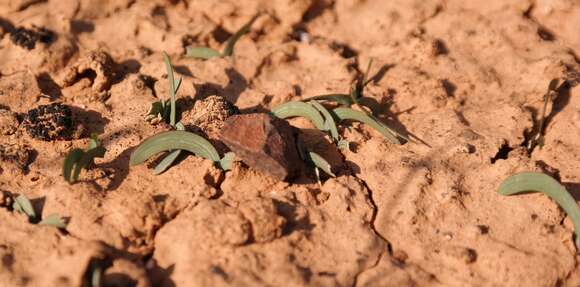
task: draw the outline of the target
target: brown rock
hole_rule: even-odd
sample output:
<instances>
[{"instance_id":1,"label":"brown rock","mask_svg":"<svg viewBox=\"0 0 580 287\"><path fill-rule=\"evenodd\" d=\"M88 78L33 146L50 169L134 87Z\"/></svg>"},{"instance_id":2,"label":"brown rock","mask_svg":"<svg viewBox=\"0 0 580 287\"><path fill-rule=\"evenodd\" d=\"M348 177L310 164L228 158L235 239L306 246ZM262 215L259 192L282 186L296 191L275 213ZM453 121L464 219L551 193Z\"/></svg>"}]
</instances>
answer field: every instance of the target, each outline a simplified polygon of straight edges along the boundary
<instances>
[{"instance_id":1,"label":"brown rock","mask_svg":"<svg viewBox=\"0 0 580 287\"><path fill-rule=\"evenodd\" d=\"M303 165L296 146L296 130L285 121L267 114L257 113L258 114L235 115L228 118L225 123L220 136L222 141L245 163L251 167L266 173L277 179L284 180L288 180L297 174Z\"/></svg>"}]
</instances>

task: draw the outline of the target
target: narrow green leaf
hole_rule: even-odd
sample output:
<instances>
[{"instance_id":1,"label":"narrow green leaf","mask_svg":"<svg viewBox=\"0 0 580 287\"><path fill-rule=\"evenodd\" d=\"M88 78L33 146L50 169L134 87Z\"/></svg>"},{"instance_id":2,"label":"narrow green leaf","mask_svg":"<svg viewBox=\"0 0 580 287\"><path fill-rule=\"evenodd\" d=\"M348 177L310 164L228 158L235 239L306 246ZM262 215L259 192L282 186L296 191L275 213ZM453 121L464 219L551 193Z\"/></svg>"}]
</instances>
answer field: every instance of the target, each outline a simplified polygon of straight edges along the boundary
<instances>
[{"instance_id":1,"label":"narrow green leaf","mask_svg":"<svg viewBox=\"0 0 580 287\"><path fill-rule=\"evenodd\" d=\"M337 127L334 118L328 110L322 105L316 101L312 101L308 102L322 114L324 118L324 122L325 130L329 131L333 140L333 141L338 142L339 140L339 136Z\"/></svg>"},{"instance_id":2,"label":"narrow green leaf","mask_svg":"<svg viewBox=\"0 0 580 287\"><path fill-rule=\"evenodd\" d=\"M139 145L131 155L130 165L137 165L142 163L151 157L161 152L175 150L179 149L188 151L219 164L220 158L217 151L208 140L191 132L183 131L167 131L148 138Z\"/></svg>"},{"instance_id":3,"label":"narrow green leaf","mask_svg":"<svg viewBox=\"0 0 580 287\"><path fill-rule=\"evenodd\" d=\"M307 118L319 129L325 131L324 121L319 111L312 106L303 102L291 101L280 105L271 110L271 114L279 118L286 119L284 118L296 117L298 116Z\"/></svg>"},{"instance_id":4,"label":"narrow green leaf","mask_svg":"<svg viewBox=\"0 0 580 287\"><path fill-rule=\"evenodd\" d=\"M322 157L316 153L311 151L310 151L308 152L307 153L307 159L317 168L318 168L323 171L327 174L332 177L336 177L336 175L332 172L330 164Z\"/></svg>"},{"instance_id":5,"label":"narrow green leaf","mask_svg":"<svg viewBox=\"0 0 580 287\"><path fill-rule=\"evenodd\" d=\"M218 51L214 49L205 47L188 47L186 52L186 56L188 57L207 60L216 57L222 57L222 54Z\"/></svg>"},{"instance_id":6,"label":"narrow green leaf","mask_svg":"<svg viewBox=\"0 0 580 287\"><path fill-rule=\"evenodd\" d=\"M69 182L72 183L77 182L82 168L86 169L90 167L90 165L94 164L94 158L103 158L106 151L102 146L97 146L97 147L90 149L83 153L81 157L77 162L74 168Z\"/></svg>"},{"instance_id":7,"label":"narrow green leaf","mask_svg":"<svg viewBox=\"0 0 580 287\"><path fill-rule=\"evenodd\" d=\"M176 82L174 78L174 73L173 68L171 64L170 59L167 53L163 51L163 59L166 66L168 76L168 80L170 84L171 105L170 106L170 124L171 126L175 126L176 113L175 101L176 103ZM181 81L182 80L179 80L179 85Z\"/></svg>"},{"instance_id":8,"label":"narrow green leaf","mask_svg":"<svg viewBox=\"0 0 580 287\"><path fill-rule=\"evenodd\" d=\"M77 179L73 179L72 175L73 169L75 169L78 164L79 160L81 159L84 154L84 151L80 149L76 148L72 150L71 150L65 158L63 166L63 176L66 182L73 183Z\"/></svg>"},{"instance_id":9,"label":"narrow green leaf","mask_svg":"<svg viewBox=\"0 0 580 287\"><path fill-rule=\"evenodd\" d=\"M345 120L353 120L361 122L366 124L373 128L379 132L390 142L394 144L402 144L397 138L397 136L404 138L399 134L394 131L374 117L373 116L360 111L358 111L348 108L337 108L332 111L336 117L338 122Z\"/></svg>"},{"instance_id":10,"label":"narrow green leaf","mask_svg":"<svg viewBox=\"0 0 580 287\"><path fill-rule=\"evenodd\" d=\"M580 248L580 209L575 200L565 188L557 181L553 178L543 173L529 172L525 172L512 175L502 182L499 188L498 193L502 195L512 195L524 192L534 191L543 193L559 204L562 209L566 212L573 222L576 237L575 242L577 248Z\"/></svg>"},{"instance_id":11,"label":"narrow green leaf","mask_svg":"<svg viewBox=\"0 0 580 287\"><path fill-rule=\"evenodd\" d=\"M46 225L53 226L58 228L63 229L66 227L66 223L64 221L59 215L55 214L51 214L38 223L40 225Z\"/></svg>"},{"instance_id":12,"label":"narrow green leaf","mask_svg":"<svg viewBox=\"0 0 580 287\"><path fill-rule=\"evenodd\" d=\"M165 171L170 167L180 154L182 150L173 150L166 156L157 165L154 169L153 173L154 175L158 175L164 172Z\"/></svg>"},{"instance_id":13,"label":"narrow green leaf","mask_svg":"<svg viewBox=\"0 0 580 287\"><path fill-rule=\"evenodd\" d=\"M30 201L24 194L20 194L19 196L14 199L13 208L15 210L21 213L22 213L26 214L29 218L30 219L34 219L36 218L36 214L32 205Z\"/></svg>"},{"instance_id":14,"label":"narrow green leaf","mask_svg":"<svg viewBox=\"0 0 580 287\"><path fill-rule=\"evenodd\" d=\"M340 105L351 107L355 102L351 95L345 94L326 94L328 95L323 95L307 98L302 101L307 102L311 100L327 101L334 102ZM372 111L373 115L379 115L382 109L381 106L376 99L369 97L361 97L356 100L359 105L367 107Z\"/></svg>"},{"instance_id":15,"label":"narrow green leaf","mask_svg":"<svg viewBox=\"0 0 580 287\"><path fill-rule=\"evenodd\" d=\"M233 54L234 48L235 45L240 38L245 34L249 32L251 27L256 20L260 15L258 12L249 22L248 22L243 26L233 35L229 38L223 51L222 56L230 56Z\"/></svg>"},{"instance_id":16,"label":"narrow green leaf","mask_svg":"<svg viewBox=\"0 0 580 287\"><path fill-rule=\"evenodd\" d=\"M223 170L226 171L231 170L231 166L235 158L235 154L233 152L229 152L224 155L224 156L220 161L220 165Z\"/></svg>"},{"instance_id":17,"label":"narrow green leaf","mask_svg":"<svg viewBox=\"0 0 580 287\"><path fill-rule=\"evenodd\" d=\"M91 275L91 287L102 287L102 282L103 268L100 266L96 266L93 271Z\"/></svg>"}]
</instances>

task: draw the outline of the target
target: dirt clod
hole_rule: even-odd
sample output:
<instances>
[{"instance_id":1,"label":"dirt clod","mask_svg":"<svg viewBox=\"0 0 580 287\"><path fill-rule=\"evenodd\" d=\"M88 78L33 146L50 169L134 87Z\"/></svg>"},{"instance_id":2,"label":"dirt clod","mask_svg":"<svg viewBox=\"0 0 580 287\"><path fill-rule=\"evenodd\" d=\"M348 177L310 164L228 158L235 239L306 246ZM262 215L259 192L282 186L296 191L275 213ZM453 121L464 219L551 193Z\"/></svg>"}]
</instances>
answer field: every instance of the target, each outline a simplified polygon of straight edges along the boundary
<instances>
[{"instance_id":1,"label":"dirt clod","mask_svg":"<svg viewBox=\"0 0 580 287\"><path fill-rule=\"evenodd\" d=\"M225 99L223 96L213 95L202 100L195 102L192 110L186 114L185 124L194 126L194 129L198 128L209 137L217 139L226 119L232 115L239 114L239 110L236 106Z\"/></svg>"},{"instance_id":2,"label":"dirt clod","mask_svg":"<svg viewBox=\"0 0 580 287\"><path fill-rule=\"evenodd\" d=\"M14 133L17 129L19 125L19 121L18 121L16 113L12 112L9 110L4 109L0 109L0 135L10 135Z\"/></svg>"},{"instance_id":3,"label":"dirt clod","mask_svg":"<svg viewBox=\"0 0 580 287\"><path fill-rule=\"evenodd\" d=\"M72 138L74 125L73 122L71 107L60 103L54 103L47 105L42 105L36 108L29 110L24 119L23 126L31 137L45 141L60 140L67 140Z\"/></svg>"},{"instance_id":4,"label":"dirt clod","mask_svg":"<svg viewBox=\"0 0 580 287\"><path fill-rule=\"evenodd\" d=\"M67 69L62 78L60 85L64 87L67 87L72 85L83 78L88 77L92 84L92 90L96 92L101 92L109 88L113 79L115 71L114 70L114 62L108 53L102 50L92 50Z\"/></svg>"},{"instance_id":5,"label":"dirt clod","mask_svg":"<svg viewBox=\"0 0 580 287\"><path fill-rule=\"evenodd\" d=\"M52 42L54 37L54 33L47 29L42 27L38 28L33 26L33 29L27 29L23 27L19 27L14 30L10 33L10 38L13 43L26 49L31 50L35 48L37 42L48 43Z\"/></svg>"},{"instance_id":6,"label":"dirt clod","mask_svg":"<svg viewBox=\"0 0 580 287\"><path fill-rule=\"evenodd\" d=\"M258 114L235 115L227 119L221 132L221 140L245 163L251 167L266 173L280 180L288 180L295 176L301 168L303 164L300 158L296 145L296 131L285 120L279 119L267 114L256 113Z\"/></svg>"},{"instance_id":7,"label":"dirt clod","mask_svg":"<svg viewBox=\"0 0 580 287\"><path fill-rule=\"evenodd\" d=\"M31 160L32 150L26 145L6 143L7 144L0 144L0 175L18 175L26 173L28 165Z\"/></svg>"}]
</instances>

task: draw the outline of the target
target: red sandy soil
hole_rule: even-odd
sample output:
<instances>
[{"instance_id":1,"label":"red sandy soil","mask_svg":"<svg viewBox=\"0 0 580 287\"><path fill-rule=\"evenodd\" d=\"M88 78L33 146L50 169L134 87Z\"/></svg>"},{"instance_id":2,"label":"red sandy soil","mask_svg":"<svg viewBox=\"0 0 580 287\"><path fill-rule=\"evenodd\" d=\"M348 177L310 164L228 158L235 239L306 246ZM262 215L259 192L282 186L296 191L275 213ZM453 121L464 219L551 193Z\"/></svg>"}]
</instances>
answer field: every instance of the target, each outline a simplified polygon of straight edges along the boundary
<instances>
[{"instance_id":1,"label":"red sandy soil","mask_svg":"<svg viewBox=\"0 0 580 287\"><path fill-rule=\"evenodd\" d=\"M3 194L26 194L44 217L55 212L69 220L66 231L28 223L25 216L0 206L0 286L90 286L88 281L96 265L108 265L102 278L107 286L580 286L580 275L571 222L556 203L539 193L505 197L495 192L503 179L518 171L541 171L557 177L575 196L580 196L580 89L578 83L580 43L580 0L490 0L484 1L428 0L389 1L377 0L176 1L0 0L0 108L6 110L0 114L0 188ZM347 92L358 72L373 58L375 79L366 92L385 106L384 120L399 132L415 136L426 144L412 142L399 146L388 143L376 132L361 124L340 127L341 134L351 142L351 151L338 151L304 119L291 120L332 164L339 176L319 184L310 172L289 183L277 181L238 162L230 172L223 172L201 157L188 156L162 175L154 176L146 165L129 167L129 155L142 140L165 129L145 122L144 115L153 101L169 96L162 51L167 51L183 83L179 94L186 112L194 101L217 93L247 112L266 111L281 103L327 93ZM72 106L76 119L82 121L84 131L71 140L42 141L30 136L19 122L30 108L57 101ZM73 147L86 147L89 133L98 132L108 153L73 186L63 180L61 166L66 153ZM218 47L259 10L266 11L238 43L233 57L202 61L184 57L188 45ZM522 145L537 122L549 80L556 78L569 83L549 105L544 147L529 153ZM31 50L15 44L9 33L18 27L52 30L51 41L38 41ZM94 56L110 54L111 63Z\"/></svg>"}]
</instances>

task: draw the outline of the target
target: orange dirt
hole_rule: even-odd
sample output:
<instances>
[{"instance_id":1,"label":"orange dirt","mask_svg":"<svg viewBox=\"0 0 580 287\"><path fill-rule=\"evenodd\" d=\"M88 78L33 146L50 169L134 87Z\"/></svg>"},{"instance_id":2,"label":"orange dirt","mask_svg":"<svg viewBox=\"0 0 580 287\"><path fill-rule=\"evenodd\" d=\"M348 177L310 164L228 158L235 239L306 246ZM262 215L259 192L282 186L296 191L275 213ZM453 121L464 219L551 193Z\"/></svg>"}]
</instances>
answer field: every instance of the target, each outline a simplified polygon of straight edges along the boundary
<instances>
[{"instance_id":1,"label":"orange dirt","mask_svg":"<svg viewBox=\"0 0 580 287\"><path fill-rule=\"evenodd\" d=\"M419 0L401 1L363 0L192 1L0 0L0 157L0 286L88 286L92 271L99 263L109 266L101 277L106 286L580 286L580 275L571 222L553 201L538 193L504 198L495 192L502 180L517 171L542 171L557 177L576 197L580 197L580 67L580 2L576 0L522 0L502 1ZM291 124L304 129L303 140L330 161L339 176L318 185L312 172L289 183L277 181L238 162L230 172L222 172L208 161L189 155L162 175L154 176L146 165L129 167L129 155L143 139L166 129L161 125L153 126L143 119L153 101L170 96L161 52L166 50L183 82L178 95L183 111L192 110L194 100L217 94L236 104L242 112L266 111L281 103L327 93L347 92L358 72L373 58L375 78L366 91L386 107L383 119L395 129L418 140L399 146L389 144L376 132L361 124L342 125L339 132L351 142L351 151L339 151L304 119L291 119ZM69 105L84 130L71 140L43 141L30 136L21 122L28 109L58 101ZM65 155L72 147L85 147L92 132L98 133L108 153L91 170L81 173L81 182L70 186L63 180L61 167ZM217 47L259 10L266 11L236 46L234 57L200 61L184 57L186 45ZM529 155L523 145L539 117L548 83L553 77L569 82L550 105L544 146ZM67 232L28 223L25 217L6 208L10 194L25 194L44 217L55 212L68 220ZM37 34L22 34L15 40L11 33L23 27Z\"/></svg>"}]
</instances>

